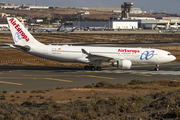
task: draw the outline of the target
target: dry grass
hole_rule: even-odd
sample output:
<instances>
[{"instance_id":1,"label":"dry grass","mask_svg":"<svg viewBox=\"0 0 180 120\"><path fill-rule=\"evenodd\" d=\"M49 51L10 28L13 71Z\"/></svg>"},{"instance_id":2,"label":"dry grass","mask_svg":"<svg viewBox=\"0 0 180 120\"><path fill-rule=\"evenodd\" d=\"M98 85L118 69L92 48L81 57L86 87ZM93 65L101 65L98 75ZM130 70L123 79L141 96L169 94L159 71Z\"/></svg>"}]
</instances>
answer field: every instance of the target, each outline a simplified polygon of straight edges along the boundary
<instances>
[{"instance_id":1,"label":"dry grass","mask_svg":"<svg viewBox=\"0 0 180 120\"><path fill-rule=\"evenodd\" d=\"M116 84L118 85L109 84L109 82L107 86L106 82L101 82L99 83L106 85L104 86L95 87L89 88L59 88L43 90L23 91L17 91L11 92L3 91L0 95L1 96L5 96L5 100L0 100L0 102L16 103L20 103L20 104L27 100L32 102L35 101L38 103L41 103L47 101L55 101L58 103L66 103L71 101L82 100L89 100L86 98L92 99L93 97L107 99L115 96L121 98L126 98L134 94L142 95L146 95L150 93L160 92L163 91L167 91L178 90L180 85L180 80L178 79L176 80L162 81L142 82L144 81L138 82L131 82L135 80L133 80L128 84ZM98 86L98 82L96 86Z\"/></svg>"},{"instance_id":2,"label":"dry grass","mask_svg":"<svg viewBox=\"0 0 180 120\"><path fill-rule=\"evenodd\" d=\"M6 119L13 119L12 115L16 116L16 119L54 119L65 119L69 120L80 119L102 119L106 120L113 119L160 119L167 118L171 119L176 118L180 116L180 110L178 106L179 103L180 93L179 89L180 81L179 79L175 80L163 81L158 81L144 82L140 80L133 80L127 84L118 84L114 85L103 81L97 84L93 87L88 89L86 88L68 88L62 89L58 88L49 90L43 90L25 91L19 93L19 91L6 93L6 91L0 94L0 117L4 117Z\"/></svg>"}]
</instances>

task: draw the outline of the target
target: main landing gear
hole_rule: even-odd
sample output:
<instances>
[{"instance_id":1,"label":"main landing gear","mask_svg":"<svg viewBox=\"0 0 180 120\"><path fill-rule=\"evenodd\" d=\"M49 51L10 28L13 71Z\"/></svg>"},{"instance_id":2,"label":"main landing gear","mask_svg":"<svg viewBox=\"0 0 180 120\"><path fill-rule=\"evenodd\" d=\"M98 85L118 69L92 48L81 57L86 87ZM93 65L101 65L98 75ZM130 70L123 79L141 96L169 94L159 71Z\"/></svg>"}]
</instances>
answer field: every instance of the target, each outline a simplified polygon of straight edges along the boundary
<instances>
[{"instance_id":1,"label":"main landing gear","mask_svg":"<svg viewBox=\"0 0 180 120\"><path fill-rule=\"evenodd\" d=\"M157 71L159 70L159 65L157 64L154 70Z\"/></svg>"},{"instance_id":2,"label":"main landing gear","mask_svg":"<svg viewBox=\"0 0 180 120\"><path fill-rule=\"evenodd\" d=\"M90 70L89 69L92 71L96 71L94 70L101 71L101 67L89 66L84 66L85 71L86 70Z\"/></svg>"}]
</instances>

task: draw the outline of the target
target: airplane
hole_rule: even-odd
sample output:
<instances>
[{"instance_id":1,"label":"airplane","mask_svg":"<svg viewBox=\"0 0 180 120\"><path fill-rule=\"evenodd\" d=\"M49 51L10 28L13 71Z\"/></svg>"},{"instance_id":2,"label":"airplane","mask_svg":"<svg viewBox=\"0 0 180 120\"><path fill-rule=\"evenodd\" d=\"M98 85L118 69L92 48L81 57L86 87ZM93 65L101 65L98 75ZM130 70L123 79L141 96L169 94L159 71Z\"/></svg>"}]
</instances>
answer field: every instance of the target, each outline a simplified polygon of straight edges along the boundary
<instances>
[{"instance_id":1,"label":"airplane","mask_svg":"<svg viewBox=\"0 0 180 120\"><path fill-rule=\"evenodd\" d=\"M7 20L9 24L13 39L15 44L7 44L11 48L17 49L30 54L44 58L57 61L72 62L83 63L89 65L84 66L84 69L89 70L89 69L93 71L96 70L100 71L102 65L109 65L117 67L119 69L130 69L133 63L134 64L156 64L156 66L155 70L159 70L159 64L170 62L176 59L175 55L174 57L170 52L164 50L147 48L140 48L118 47L106 47L84 46L70 46L65 44L63 45L59 45L49 44L49 45L41 43L35 39L21 23L15 18L8 17Z\"/></svg>"},{"instance_id":2,"label":"airplane","mask_svg":"<svg viewBox=\"0 0 180 120\"><path fill-rule=\"evenodd\" d=\"M27 25L33 27L38 26L43 27L45 25L31 23L32 24Z\"/></svg>"},{"instance_id":3,"label":"airplane","mask_svg":"<svg viewBox=\"0 0 180 120\"><path fill-rule=\"evenodd\" d=\"M70 32L74 32L77 28L78 27L72 27L74 28L69 27L71 28L68 27L66 28L65 28L64 32L66 33ZM63 30L62 29L62 31L63 31Z\"/></svg>"},{"instance_id":4,"label":"airplane","mask_svg":"<svg viewBox=\"0 0 180 120\"><path fill-rule=\"evenodd\" d=\"M166 27L165 25L156 25L156 28L163 29L167 28Z\"/></svg>"},{"instance_id":5,"label":"airplane","mask_svg":"<svg viewBox=\"0 0 180 120\"><path fill-rule=\"evenodd\" d=\"M174 25L170 25L169 24L170 28L177 29L180 27L180 25L177 24L177 21Z\"/></svg>"},{"instance_id":6,"label":"airplane","mask_svg":"<svg viewBox=\"0 0 180 120\"><path fill-rule=\"evenodd\" d=\"M39 28L33 31L36 32L49 32L58 31L56 32L60 31L60 30L64 25L64 23L62 23L60 27L56 28Z\"/></svg>"},{"instance_id":7,"label":"airplane","mask_svg":"<svg viewBox=\"0 0 180 120\"><path fill-rule=\"evenodd\" d=\"M8 28L8 26L9 28L8 23L0 23L0 27L4 27Z\"/></svg>"}]
</instances>

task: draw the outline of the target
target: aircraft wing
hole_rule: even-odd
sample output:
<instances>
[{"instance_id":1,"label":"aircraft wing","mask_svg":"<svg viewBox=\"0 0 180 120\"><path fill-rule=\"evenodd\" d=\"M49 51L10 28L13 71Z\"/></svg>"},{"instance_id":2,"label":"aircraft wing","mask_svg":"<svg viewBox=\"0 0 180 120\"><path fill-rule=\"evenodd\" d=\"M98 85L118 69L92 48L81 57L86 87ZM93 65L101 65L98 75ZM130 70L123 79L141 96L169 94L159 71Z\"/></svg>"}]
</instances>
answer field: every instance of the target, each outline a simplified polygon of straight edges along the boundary
<instances>
[{"instance_id":1,"label":"aircraft wing","mask_svg":"<svg viewBox=\"0 0 180 120\"><path fill-rule=\"evenodd\" d=\"M106 56L104 56L96 54L92 53L94 54L90 53L89 54L86 50L82 49L82 53L83 53L85 54L89 56L87 58L91 61L98 61L111 62L115 60L114 58Z\"/></svg>"}]
</instances>

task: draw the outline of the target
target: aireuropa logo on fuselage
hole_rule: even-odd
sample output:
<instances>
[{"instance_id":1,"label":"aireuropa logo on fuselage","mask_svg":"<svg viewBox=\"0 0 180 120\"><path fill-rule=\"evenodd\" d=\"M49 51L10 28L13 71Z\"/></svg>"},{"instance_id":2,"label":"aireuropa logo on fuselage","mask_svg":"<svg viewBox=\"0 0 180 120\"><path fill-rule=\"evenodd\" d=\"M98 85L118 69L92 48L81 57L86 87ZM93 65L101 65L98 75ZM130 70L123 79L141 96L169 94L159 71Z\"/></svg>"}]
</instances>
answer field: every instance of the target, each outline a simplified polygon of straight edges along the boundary
<instances>
[{"instance_id":1,"label":"aireuropa logo on fuselage","mask_svg":"<svg viewBox=\"0 0 180 120\"><path fill-rule=\"evenodd\" d=\"M17 21L13 19L15 18L12 18L8 21L10 21L10 23L14 26L17 31L14 36L15 42L18 42L18 40L25 39L26 42L30 41L29 40L29 38L27 36L20 27L20 25L15 22ZM20 37L20 35L21 35L21 36ZM17 38L19 39L16 39Z\"/></svg>"},{"instance_id":2,"label":"aireuropa logo on fuselage","mask_svg":"<svg viewBox=\"0 0 180 120\"><path fill-rule=\"evenodd\" d=\"M140 53L140 50L136 50L130 49L132 50L128 49L118 49L118 53L119 52L132 53Z\"/></svg>"},{"instance_id":3,"label":"aireuropa logo on fuselage","mask_svg":"<svg viewBox=\"0 0 180 120\"><path fill-rule=\"evenodd\" d=\"M156 51L153 50L151 51L144 51L141 55L140 60L149 60L154 56L154 52Z\"/></svg>"}]
</instances>

